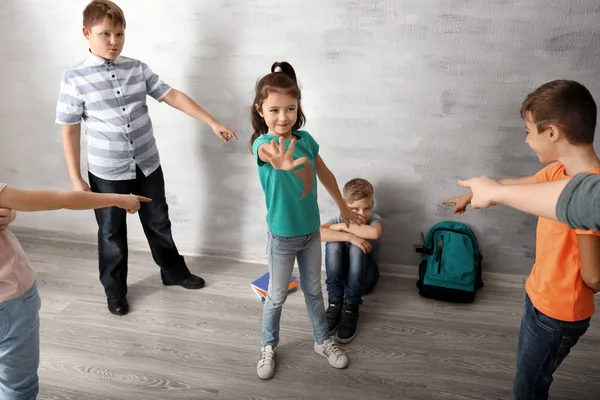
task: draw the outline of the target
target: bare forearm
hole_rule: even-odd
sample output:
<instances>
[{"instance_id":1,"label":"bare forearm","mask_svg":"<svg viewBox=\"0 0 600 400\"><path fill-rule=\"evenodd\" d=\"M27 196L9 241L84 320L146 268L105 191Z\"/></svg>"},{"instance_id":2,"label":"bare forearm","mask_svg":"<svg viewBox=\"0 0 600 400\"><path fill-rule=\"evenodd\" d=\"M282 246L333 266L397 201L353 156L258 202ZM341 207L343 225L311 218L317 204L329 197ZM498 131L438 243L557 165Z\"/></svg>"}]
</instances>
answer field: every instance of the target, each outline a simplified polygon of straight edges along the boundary
<instances>
[{"instance_id":1,"label":"bare forearm","mask_svg":"<svg viewBox=\"0 0 600 400\"><path fill-rule=\"evenodd\" d=\"M80 168L80 125L63 127L63 148L68 169L71 180L74 182L82 179Z\"/></svg>"},{"instance_id":2,"label":"bare forearm","mask_svg":"<svg viewBox=\"0 0 600 400\"><path fill-rule=\"evenodd\" d=\"M216 123L215 118L188 96L184 93L173 88L165 97L165 102L175 108L200 121L209 125L212 125Z\"/></svg>"},{"instance_id":3,"label":"bare forearm","mask_svg":"<svg viewBox=\"0 0 600 400\"><path fill-rule=\"evenodd\" d=\"M525 182L523 180L523 178L503 178L505 179L500 179L498 182L504 185L516 185L525 184Z\"/></svg>"},{"instance_id":4,"label":"bare forearm","mask_svg":"<svg viewBox=\"0 0 600 400\"><path fill-rule=\"evenodd\" d=\"M336 204L340 209L346 205L344 201L341 193L338 186L337 181L335 177L331 171L328 169L319 175L319 179L329 194Z\"/></svg>"},{"instance_id":5,"label":"bare forearm","mask_svg":"<svg viewBox=\"0 0 600 400\"><path fill-rule=\"evenodd\" d=\"M0 193L0 206L20 211L36 211L66 209L75 210L82 210L109 207L118 205L121 196L117 194L104 194L88 192L78 192L30 190L7 189Z\"/></svg>"},{"instance_id":6,"label":"bare forearm","mask_svg":"<svg viewBox=\"0 0 600 400\"><path fill-rule=\"evenodd\" d=\"M346 232L338 231L328 228L320 228L321 238L322 242L350 242L351 236L353 234Z\"/></svg>"},{"instance_id":7,"label":"bare forearm","mask_svg":"<svg viewBox=\"0 0 600 400\"><path fill-rule=\"evenodd\" d=\"M345 232L350 233L363 239L370 240L375 240L379 239L380 235L380 231L377 227L369 225L360 225L352 224L348 227L345 226L345 224L336 224L338 228Z\"/></svg>"},{"instance_id":8,"label":"bare forearm","mask_svg":"<svg viewBox=\"0 0 600 400\"><path fill-rule=\"evenodd\" d=\"M543 217L556 220L556 205L559 197L562 191L569 181L565 179L551 182L521 185L510 185L499 187L494 195L496 202L504 205L509 206L524 212Z\"/></svg>"}]
</instances>

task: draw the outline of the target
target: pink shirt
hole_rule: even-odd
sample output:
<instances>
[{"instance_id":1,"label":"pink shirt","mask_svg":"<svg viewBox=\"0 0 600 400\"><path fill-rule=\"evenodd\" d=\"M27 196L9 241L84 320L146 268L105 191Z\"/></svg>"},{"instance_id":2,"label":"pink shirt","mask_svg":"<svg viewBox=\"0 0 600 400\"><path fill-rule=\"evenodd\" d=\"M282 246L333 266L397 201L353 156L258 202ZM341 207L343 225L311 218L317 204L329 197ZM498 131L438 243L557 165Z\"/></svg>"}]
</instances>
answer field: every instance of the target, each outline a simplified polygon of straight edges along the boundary
<instances>
[{"instance_id":1,"label":"pink shirt","mask_svg":"<svg viewBox=\"0 0 600 400\"><path fill-rule=\"evenodd\" d=\"M27 292L34 284L36 277L36 273L32 268L28 259L17 239L8 228L0 232L0 302L10 300L20 296ZM0 182L0 193L7 185Z\"/></svg>"}]
</instances>

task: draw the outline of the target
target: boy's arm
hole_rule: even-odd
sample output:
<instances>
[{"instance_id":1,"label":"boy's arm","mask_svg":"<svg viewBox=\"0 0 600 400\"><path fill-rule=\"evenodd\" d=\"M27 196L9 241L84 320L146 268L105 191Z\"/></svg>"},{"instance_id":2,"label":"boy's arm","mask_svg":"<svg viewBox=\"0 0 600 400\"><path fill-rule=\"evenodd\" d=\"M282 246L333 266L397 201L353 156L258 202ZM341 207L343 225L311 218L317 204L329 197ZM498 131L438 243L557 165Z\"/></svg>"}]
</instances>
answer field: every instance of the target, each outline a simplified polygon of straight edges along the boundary
<instances>
[{"instance_id":1,"label":"boy's arm","mask_svg":"<svg viewBox=\"0 0 600 400\"><path fill-rule=\"evenodd\" d=\"M348 232L340 231L332 229L330 224L326 223L321 225L320 229L321 237L322 242L348 242L359 248L366 254L370 253L372 246L369 241ZM345 224L337 224L340 225L345 226Z\"/></svg>"},{"instance_id":2,"label":"boy's arm","mask_svg":"<svg viewBox=\"0 0 600 400\"><path fill-rule=\"evenodd\" d=\"M578 234L577 236L580 256L580 271L582 279L587 286L595 293L600 292L600 236L585 234Z\"/></svg>"},{"instance_id":3,"label":"boy's arm","mask_svg":"<svg viewBox=\"0 0 600 400\"><path fill-rule=\"evenodd\" d=\"M320 155L315 156L315 164L317 176L332 198L340 210L340 214L347 226L351 223L355 223L359 224L364 222L361 217L349 209L344 201L339 189L336 178L326 165Z\"/></svg>"},{"instance_id":4,"label":"boy's arm","mask_svg":"<svg viewBox=\"0 0 600 400\"><path fill-rule=\"evenodd\" d=\"M68 169L71 180L75 191L92 191L86 181L82 178L80 168L80 148L81 124L68 124L66 125L62 125L63 148Z\"/></svg>"},{"instance_id":5,"label":"boy's arm","mask_svg":"<svg viewBox=\"0 0 600 400\"><path fill-rule=\"evenodd\" d=\"M550 219L557 220L557 202L563 190L568 183L570 179L539 183L519 185L503 185L498 182L486 177L480 177L458 182L460 186L471 189L473 194L471 204L474 209L487 208L498 204L502 204L532 214ZM588 228L578 226L577 228L584 229ZM560 222L566 222L564 219Z\"/></svg>"},{"instance_id":6,"label":"boy's arm","mask_svg":"<svg viewBox=\"0 0 600 400\"><path fill-rule=\"evenodd\" d=\"M378 240L381 236L383 229L382 224L378 222L374 222L369 225L362 225L352 224L348 227L344 224L335 224L330 227L331 230L340 231L350 233L363 239L372 240Z\"/></svg>"},{"instance_id":7,"label":"boy's arm","mask_svg":"<svg viewBox=\"0 0 600 400\"><path fill-rule=\"evenodd\" d=\"M26 190L18 189L6 186L0 193L0 207L9 208L21 211L37 211L67 209L74 210L81 210L101 208L116 206L124 209L132 213L138 211L140 207L140 202L149 202L152 200L143 196L87 192L79 191L68 192L45 190Z\"/></svg>"},{"instance_id":8,"label":"boy's arm","mask_svg":"<svg viewBox=\"0 0 600 400\"><path fill-rule=\"evenodd\" d=\"M226 142L232 139L238 140L236 134L228 127L220 123L211 115L193 100L184 93L175 89L171 89L162 99L165 103L210 126L213 131L222 141Z\"/></svg>"},{"instance_id":9,"label":"boy's arm","mask_svg":"<svg viewBox=\"0 0 600 400\"><path fill-rule=\"evenodd\" d=\"M473 193L471 192L460 196L446 200L441 203L444 204L450 204L454 205L453 213L458 214L462 214L466 211L466 207L470 204L473 197ZM535 174L529 176L517 178L507 178L497 181L503 185L513 185L532 184L537 182Z\"/></svg>"}]
</instances>

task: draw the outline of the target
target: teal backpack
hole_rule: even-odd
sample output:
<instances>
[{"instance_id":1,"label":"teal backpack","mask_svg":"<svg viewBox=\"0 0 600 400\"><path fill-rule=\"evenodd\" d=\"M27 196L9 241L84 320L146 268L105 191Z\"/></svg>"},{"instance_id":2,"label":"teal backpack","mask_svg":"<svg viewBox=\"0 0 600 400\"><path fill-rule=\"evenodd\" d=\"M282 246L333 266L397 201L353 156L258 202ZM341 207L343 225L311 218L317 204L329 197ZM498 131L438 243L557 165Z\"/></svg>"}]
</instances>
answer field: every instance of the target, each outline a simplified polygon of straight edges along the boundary
<instances>
[{"instance_id":1,"label":"teal backpack","mask_svg":"<svg viewBox=\"0 0 600 400\"><path fill-rule=\"evenodd\" d=\"M419 278L417 285L420 296L440 300L461 303L473 303L477 290L483 286L481 265L482 257L479 251L477 240L471 229L464 224L452 221L443 221L433 226L429 231L424 241L423 247L416 248L417 252L422 254L422 261L419 267Z\"/></svg>"}]
</instances>

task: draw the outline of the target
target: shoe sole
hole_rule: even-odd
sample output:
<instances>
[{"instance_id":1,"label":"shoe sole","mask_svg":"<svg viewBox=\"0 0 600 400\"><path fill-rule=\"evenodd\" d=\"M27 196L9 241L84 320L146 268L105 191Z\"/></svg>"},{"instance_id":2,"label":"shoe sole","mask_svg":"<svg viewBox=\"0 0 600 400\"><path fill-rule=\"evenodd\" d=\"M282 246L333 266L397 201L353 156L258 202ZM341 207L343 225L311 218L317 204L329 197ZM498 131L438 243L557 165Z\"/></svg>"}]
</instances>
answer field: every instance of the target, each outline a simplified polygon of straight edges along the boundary
<instances>
[{"instance_id":1,"label":"shoe sole","mask_svg":"<svg viewBox=\"0 0 600 400\"><path fill-rule=\"evenodd\" d=\"M194 285L194 286L177 284L169 283L163 283L164 286L178 286L182 287L186 289L192 289L190 290L199 289L205 287L205 284L199 285Z\"/></svg>"},{"instance_id":2,"label":"shoe sole","mask_svg":"<svg viewBox=\"0 0 600 400\"><path fill-rule=\"evenodd\" d=\"M357 333L355 332L350 338L344 339L339 338L336 334L335 338L336 342L340 343L341 344L347 344L351 342L352 342L355 337Z\"/></svg>"}]
</instances>

